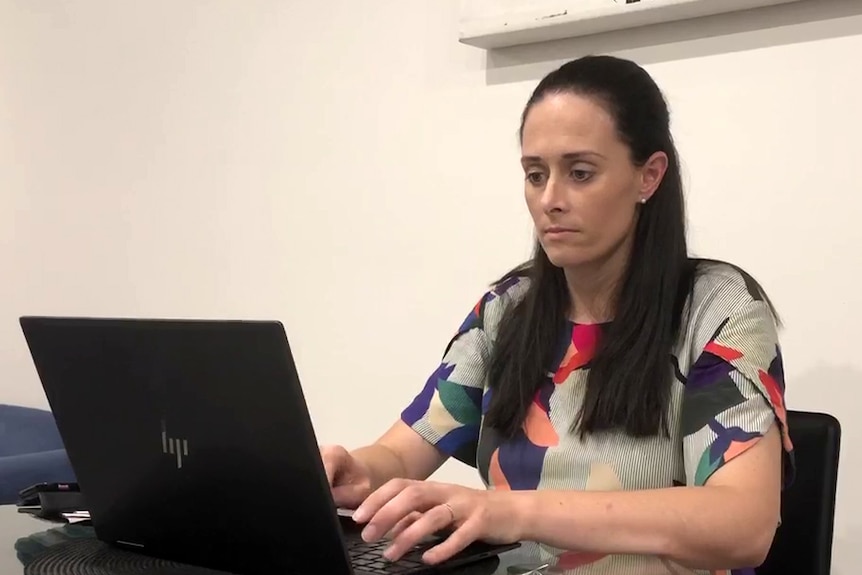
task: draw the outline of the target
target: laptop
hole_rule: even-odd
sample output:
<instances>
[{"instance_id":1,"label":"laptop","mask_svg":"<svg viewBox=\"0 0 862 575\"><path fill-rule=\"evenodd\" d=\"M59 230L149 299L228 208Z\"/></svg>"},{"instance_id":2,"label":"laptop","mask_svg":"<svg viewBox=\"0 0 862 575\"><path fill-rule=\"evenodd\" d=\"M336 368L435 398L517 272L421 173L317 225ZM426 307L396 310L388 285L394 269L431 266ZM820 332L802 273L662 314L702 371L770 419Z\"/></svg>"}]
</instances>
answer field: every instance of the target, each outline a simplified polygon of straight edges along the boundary
<instances>
[{"instance_id":1,"label":"laptop","mask_svg":"<svg viewBox=\"0 0 862 575\"><path fill-rule=\"evenodd\" d=\"M340 513L333 501L287 336L280 322L196 320L30 317L19 320L32 357L86 502L97 538L111 545L167 560L240 574L288 573L417 574L437 570L421 563L421 547L393 564L382 559L382 544L365 544L359 536L360 528ZM476 543L439 568L454 567L491 558L514 547Z\"/></svg>"}]
</instances>

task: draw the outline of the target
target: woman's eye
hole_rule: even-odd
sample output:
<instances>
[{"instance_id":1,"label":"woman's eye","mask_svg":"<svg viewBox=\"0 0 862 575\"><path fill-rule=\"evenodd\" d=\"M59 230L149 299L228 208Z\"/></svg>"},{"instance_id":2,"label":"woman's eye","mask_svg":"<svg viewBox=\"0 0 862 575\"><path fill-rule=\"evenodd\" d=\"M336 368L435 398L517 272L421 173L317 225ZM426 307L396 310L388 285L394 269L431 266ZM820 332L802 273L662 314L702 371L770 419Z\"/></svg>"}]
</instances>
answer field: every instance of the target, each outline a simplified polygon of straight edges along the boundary
<instances>
[{"instance_id":1,"label":"woman's eye","mask_svg":"<svg viewBox=\"0 0 862 575\"><path fill-rule=\"evenodd\" d=\"M573 179L578 182L584 182L589 180L592 176L592 172L586 170L580 169L573 169L570 174Z\"/></svg>"},{"instance_id":2,"label":"woman's eye","mask_svg":"<svg viewBox=\"0 0 862 575\"><path fill-rule=\"evenodd\" d=\"M541 185L544 179L544 174L541 172L530 172L526 174L526 179L533 185Z\"/></svg>"}]
</instances>

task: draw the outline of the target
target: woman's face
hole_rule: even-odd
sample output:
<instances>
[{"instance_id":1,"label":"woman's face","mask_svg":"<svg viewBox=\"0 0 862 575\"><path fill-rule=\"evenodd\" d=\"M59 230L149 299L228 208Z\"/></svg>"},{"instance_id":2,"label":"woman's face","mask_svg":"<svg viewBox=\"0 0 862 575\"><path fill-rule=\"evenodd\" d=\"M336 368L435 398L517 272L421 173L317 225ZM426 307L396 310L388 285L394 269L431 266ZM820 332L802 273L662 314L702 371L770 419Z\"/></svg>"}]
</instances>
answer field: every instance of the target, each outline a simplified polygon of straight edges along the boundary
<instances>
[{"instance_id":1,"label":"woman's face","mask_svg":"<svg viewBox=\"0 0 862 575\"><path fill-rule=\"evenodd\" d=\"M568 93L547 95L532 107L527 115L522 134L522 165L525 175L525 198L535 225L537 237L551 262L558 267L574 268L606 261L621 249L627 249L637 221L638 205L643 200L648 201L660 182L667 165L667 157L661 152L655 153L643 167L636 166L632 161L628 146L619 139L613 118L603 107L590 98Z\"/></svg>"}]
</instances>

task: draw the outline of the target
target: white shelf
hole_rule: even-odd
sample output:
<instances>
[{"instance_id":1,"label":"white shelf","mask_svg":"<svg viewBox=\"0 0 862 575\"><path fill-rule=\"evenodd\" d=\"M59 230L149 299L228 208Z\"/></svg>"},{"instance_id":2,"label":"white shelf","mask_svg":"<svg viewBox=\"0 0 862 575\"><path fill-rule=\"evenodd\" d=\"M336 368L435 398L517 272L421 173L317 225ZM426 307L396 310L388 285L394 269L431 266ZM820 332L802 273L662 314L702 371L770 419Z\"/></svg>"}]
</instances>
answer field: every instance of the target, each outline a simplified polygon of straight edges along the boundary
<instances>
[{"instance_id":1,"label":"white shelf","mask_svg":"<svg viewBox=\"0 0 862 575\"><path fill-rule=\"evenodd\" d=\"M621 0L534 0L530 2L516 2L512 0L462 0L462 11L460 23L460 42L487 49L498 48L588 35L745 10L759 7L796 2L804 0L642 0L628 4Z\"/></svg>"}]
</instances>

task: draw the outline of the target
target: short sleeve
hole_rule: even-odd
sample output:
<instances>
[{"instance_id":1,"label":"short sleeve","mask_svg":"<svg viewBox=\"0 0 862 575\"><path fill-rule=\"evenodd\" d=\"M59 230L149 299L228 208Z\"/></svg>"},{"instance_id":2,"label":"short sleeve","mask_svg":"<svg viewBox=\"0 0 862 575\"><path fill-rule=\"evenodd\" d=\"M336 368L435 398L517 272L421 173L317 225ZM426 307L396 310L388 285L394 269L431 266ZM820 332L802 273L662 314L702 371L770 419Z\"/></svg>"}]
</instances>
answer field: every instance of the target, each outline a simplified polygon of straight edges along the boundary
<instances>
[{"instance_id":1,"label":"short sleeve","mask_svg":"<svg viewBox=\"0 0 862 575\"><path fill-rule=\"evenodd\" d=\"M683 453L687 485L701 486L725 464L751 447L777 422L782 438L784 483L791 481L794 473L793 447L788 432L784 395L785 385L781 352L774 319L764 301L749 300L723 319L692 365L686 379L682 408Z\"/></svg>"},{"instance_id":2,"label":"short sleeve","mask_svg":"<svg viewBox=\"0 0 862 575\"><path fill-rule=\"evenodd\" d=\"M517 280L511 280L497 286L482 297L467 316L446 348L441 363L429 377L421 391L404 410L401 415L402 420L426 440L446 454L475 467L482 413L482 400L486 383L486 365L490 357L489 329L494 317L499 315L502 297Z\"/></svg>"}]
</instances>

